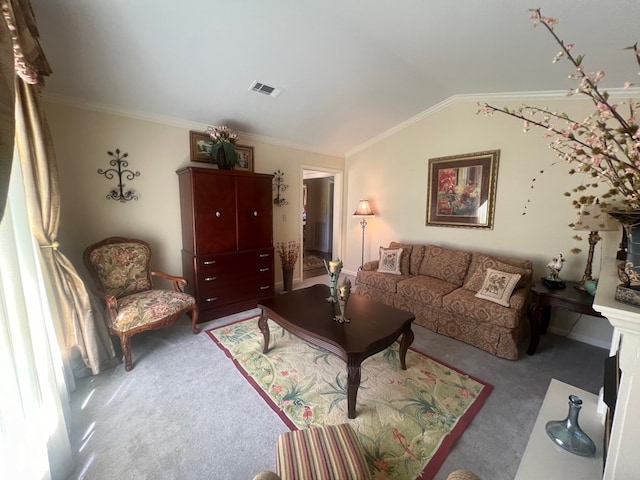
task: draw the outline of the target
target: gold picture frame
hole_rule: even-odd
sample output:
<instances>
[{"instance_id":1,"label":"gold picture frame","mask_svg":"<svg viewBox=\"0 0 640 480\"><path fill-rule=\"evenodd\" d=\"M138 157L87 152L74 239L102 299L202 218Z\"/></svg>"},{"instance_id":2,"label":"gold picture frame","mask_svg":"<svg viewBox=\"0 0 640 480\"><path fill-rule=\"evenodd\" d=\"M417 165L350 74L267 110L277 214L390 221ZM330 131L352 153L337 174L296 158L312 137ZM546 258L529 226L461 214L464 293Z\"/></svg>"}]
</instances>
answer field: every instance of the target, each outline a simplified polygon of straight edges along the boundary
<instances>
[{"instance_id":1,"label":"gold picture frame","mask_svg":"<svg viewBox=\"0 0 640 480\"><path fill-rule=\"evenodd\" d=\"M254 147L250 146L236 145L236 151L238 155L238 164L234 166L234 170L246 171L250 172L254 172Z\"/></svg>"},{"instance_id":2,"label":"gold picture frame","mask_svg":"<svg viewBox=\"0 0 640 480\"><path fill-rule=\"evenodd\" d=\"M215 160L212 161L210 157L210 150L212 143L210 136L207 132L190 131L190 160L194 162L202 162L216 164ZM238 155L239 165L234 166L234 170L254 172L254 146L236 145L235 148Z\"/></svg>"},{"instance_id":3,"label":"gold picture frame","mask_svg":"<svg viewBox=\"0 0 640 480\"><path fill-rule=\"evenodd\" d=\"M429 159L427 207L426 225L483 229L493 229L493 224L500 149L481 152Z\"/></svg>"}]
</instances>

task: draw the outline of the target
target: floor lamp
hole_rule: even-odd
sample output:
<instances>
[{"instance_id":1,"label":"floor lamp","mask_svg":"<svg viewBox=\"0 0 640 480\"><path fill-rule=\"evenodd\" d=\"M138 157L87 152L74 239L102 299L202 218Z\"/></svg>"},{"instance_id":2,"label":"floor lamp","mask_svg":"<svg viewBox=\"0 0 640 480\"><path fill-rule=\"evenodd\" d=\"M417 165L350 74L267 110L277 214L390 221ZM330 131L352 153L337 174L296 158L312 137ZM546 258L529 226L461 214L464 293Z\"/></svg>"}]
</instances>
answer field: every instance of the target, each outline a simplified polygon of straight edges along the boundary
<instances>
[{"instance_id":1,"label":"floor lamp","mask_svg":"<svg viewBox=\"0 0 640 480\"><path fill-rule=\"evenodd\" d=\"M359 269L362 270L364 265L364 234L365 228L367 224L367 217L371 217L375 216L369 204L369 201L365 199L366 200L360 200L357 208L353 215L355 217L361 217L361 221L359 222L362 228L362 238L361 261L361 265Z\"/></svg>"},{"instance_id":2,"label":"floor lamp","mask_svg":"<svg viewBox=\"0 0 640 480\"><path fill-rule=\"evenodd\" d=\"M583 291L585 282L593 280L592 275L592 265L595 246L601 238L598 233L601 231L614 231L618 229L618 226L608 214L600 209L599 203L596 199L596 202L590 205L584 205L580 213L579 218L574 225L574 230L581 231L590 231L588 240L589 248L586 267L582 279L576 287L576 288Z\"/></svg>"}]
</instances>

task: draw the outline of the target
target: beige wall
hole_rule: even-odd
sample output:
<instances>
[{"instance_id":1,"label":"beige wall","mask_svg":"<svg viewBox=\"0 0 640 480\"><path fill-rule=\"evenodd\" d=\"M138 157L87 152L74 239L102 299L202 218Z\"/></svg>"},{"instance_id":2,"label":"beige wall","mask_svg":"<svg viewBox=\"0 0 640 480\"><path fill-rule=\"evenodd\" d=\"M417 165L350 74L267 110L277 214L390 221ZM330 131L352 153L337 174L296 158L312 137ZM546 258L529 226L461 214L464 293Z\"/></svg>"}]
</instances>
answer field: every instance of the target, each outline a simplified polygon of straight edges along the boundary
<instances>
[{"instance_id":1,"label":"beige wall","mask_svg":"<svg viewBox=\"0 0 640 480\"><path fill-rule=\"evenodd\" d=\"M62 202L60 236L61 248L84 275L81 256L85 246L109 236L119 235L147 239L154 249L153 268L181 275L181 229L177 169L189 164L189 130L198 128L170 125L86 109L50 100L46 104L46 114L52 133L58 162ZM301 190L303 165L343 171L344 159L258 141L248 136L240 136L240 144L255 146L255 172L272 174L278 169L285 173L285 182L289 186L284 195L289 203L282 207L274 207L274 242L301 239ZM122 203L106 199L106 195L118 182L98 174L97 170L110 168L108 152L117 149L128 153L129 168L142 174L133 180L124 182L139 195L139 200ZM276 254L276 282L281 282L281 270L278 256Z\"/></svg>"},{"instance_id":2,"label":"beige wall","mask_svg":"<svg viewBox=\"0 0 640 480\"><path fill-rule=\"evenodd\" d=\"M527 258L534 262L535 278L547 275L546 263L560 252L567 258L561 277L567 280L580 280L584 271L588 246L585 234L581 243L572 239L574 233L567 225L575 220L577 212L563 193L578 184L582 179L568 174L565 163L549 166L556 160L541 132L533 130L524 135L520 121L498 114L490 118L475 114L475 102L459 102L452 104L409 125L346 158L346 212L353 212L360 198L369 198L377 215L369 221L365 233L365 260L377 258L377 249L393 240L420 243L429 243ZM493 230L426 226L427 171L429 158L476 152L496 149L501 150L499 167ZM583 316L571 333L577 338L608 347L611 337L611 328L606 320ZM345 215L345 270L356 271L359 264L361 248L361 229L358 219ZM573 100L555 100L538 104L554 109L572 111L580 118L588 111L589 103ZM552 320L551 328L560 333L567 332L579 316L564 312ZM597 245L593 269L596 278L600 270L602 242ZM612 248L616 249L621 235L605 234ZM575 247L582 248L582 254L574 255L569 252ZM511 106L519 106L524 102L512 102Z\"/></svg>"},{"instance_id":3,"label":"beige wall","mask_svg":"<svg viewBox=\"0 0 640 480\"><path fill-rule=\"evenodd\" d=\"M351 216L360 198L369 198L377 214L368 224L365 233L365 259L377 258L377 248L394 240L431 243L525 257L534 261L537 277L546 275L546 263L559 252L568 257L561 275L564 279L579 279L584 271L587 243L572 240L573 233L566 225L575 219L575 212L563 193L580 179L568 176L565 165L548 166L555 160L540 132L523 133L518 122L503 116L487 118L475 114L475 103L457 102L406 127L359 152L342 159L266 142L247 136L240 138L240 143L255 146L255 172L272 173L279 169L285 173L287 206L274 207L274 242L301 240L302 168L317 168L339 173L345 169L344 189L336 183L336 194L344 194L341 225L337 225L336 232L344 231L338 253L345 263L345 272L355 273L360 263L361 229L358 219ZM176 170L189 163L189 131L193 126L178 126L92 110L48 100L46 113L53 136L58 160L62 201L60 239L63 250L82 272L81 253L87 245L113 234L147 239L154 248L153 268L181 274L181 232ZM428 158L501 149L494 227L492 231L425 226ZM127 183L139 195L139 200L123 204L104 198L117 182L97 174L97 170L109 168L107 151L116 148L128 153L129 167L142 175ZM605 346L610 341L611 331L607 321L582 316L571 333L578 339ZM551 328L560 333L567 331L578 318L572 314L564 314L553 320ZM545 106L588 111L576 101L543 102ZM617 248L619 234L604 234L611 249ZM596 249L594 276L599 273L601 242ZM280 263L276 255L276 283L281 281ZM585 251L580 255L571 255L568 251L577 246ZM529 198L528 215L521 215ZM538 176L532 191L531 179Z\"/></svg>"}]
</instances>

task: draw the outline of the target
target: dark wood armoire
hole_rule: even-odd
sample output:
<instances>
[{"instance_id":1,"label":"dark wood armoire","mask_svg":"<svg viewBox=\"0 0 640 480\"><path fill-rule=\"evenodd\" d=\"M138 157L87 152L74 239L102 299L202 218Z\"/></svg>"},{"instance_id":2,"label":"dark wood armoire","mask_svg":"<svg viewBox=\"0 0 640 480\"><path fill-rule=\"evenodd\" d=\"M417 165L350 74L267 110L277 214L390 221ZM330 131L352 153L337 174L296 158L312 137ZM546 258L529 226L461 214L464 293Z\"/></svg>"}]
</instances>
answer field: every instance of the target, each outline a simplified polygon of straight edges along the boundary
<instances>
[{"instance_id":1,"label":"dark wood armoire","mask_svg":"<svg viewBox=\"0 0 640 480\"><path fill-rule=\"evenodd\" d=\"M188 281L186 290L195 296L199 309L199 323L255 307L259 300L274 295L273 203L272 198L272 175L189 166L177 171L179 178L183 246L182 251L183 275Z\"/></svg>"}]
</instances>

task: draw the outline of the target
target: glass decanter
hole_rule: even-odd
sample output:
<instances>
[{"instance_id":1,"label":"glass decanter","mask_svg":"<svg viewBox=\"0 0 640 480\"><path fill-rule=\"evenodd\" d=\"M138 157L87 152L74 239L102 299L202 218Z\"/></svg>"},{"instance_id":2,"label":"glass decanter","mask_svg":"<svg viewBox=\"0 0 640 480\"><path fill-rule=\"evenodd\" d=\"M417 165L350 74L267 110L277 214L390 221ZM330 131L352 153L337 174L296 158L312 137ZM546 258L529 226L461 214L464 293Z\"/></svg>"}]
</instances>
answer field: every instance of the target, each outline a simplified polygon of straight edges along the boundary
<instances>
[{"instance_id":1,"label":"glass decanter","mask_svg":"<svg viewBox=\"0 0 640 480\"><path fill-rule=\"evenodd\" d=\"M558 445L564 449L574 454L582 456L593 456L596 451L596 446L592 440L580 427L578 421L578 415L582 405L582 401L578 396L569 395L569 409L567 417L564 420L552 421L547 422L545 429L549 437Z\"/></svg>"}]
</instances>

